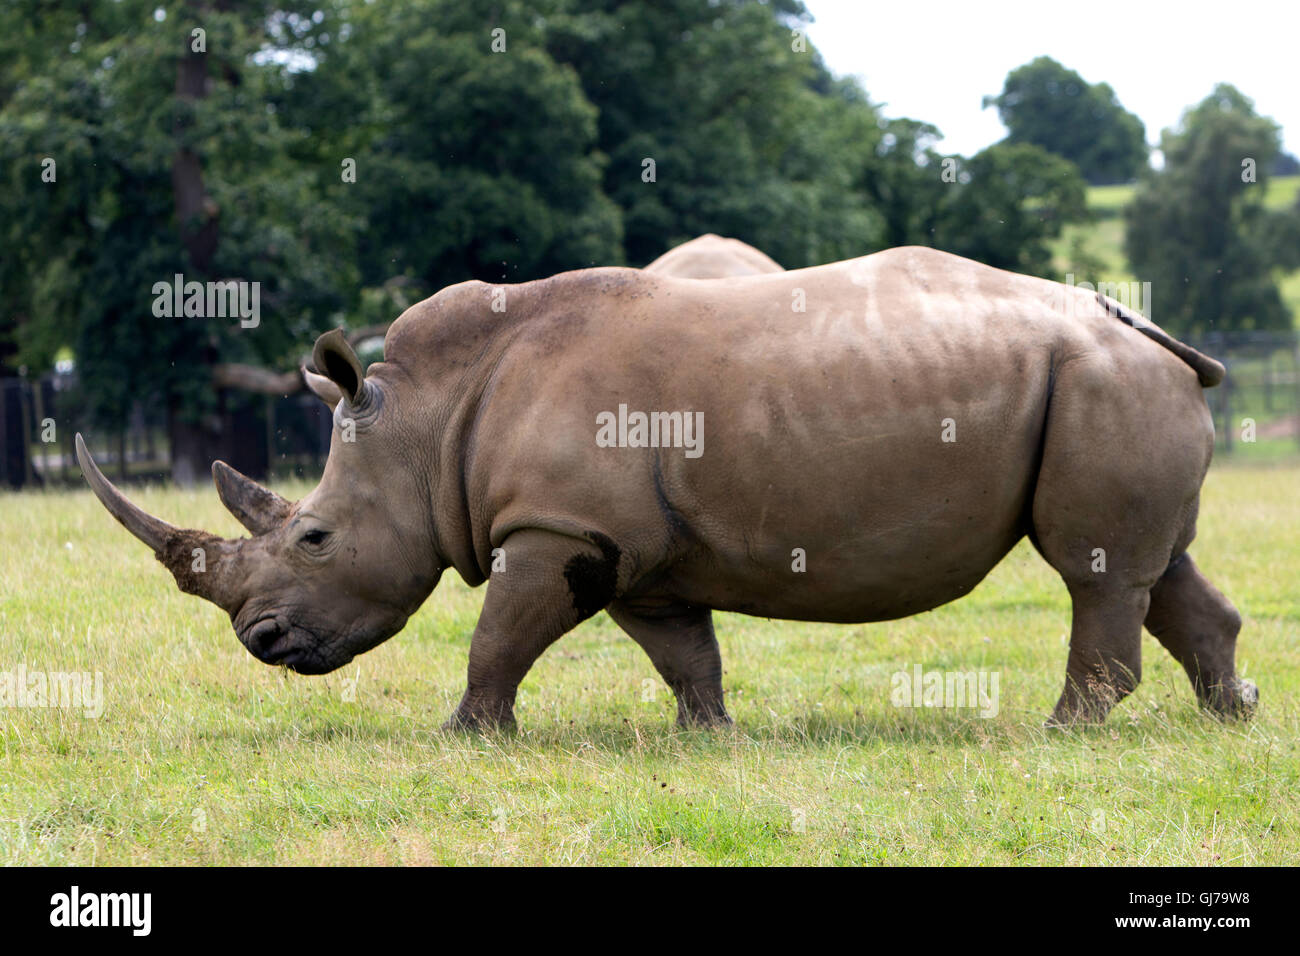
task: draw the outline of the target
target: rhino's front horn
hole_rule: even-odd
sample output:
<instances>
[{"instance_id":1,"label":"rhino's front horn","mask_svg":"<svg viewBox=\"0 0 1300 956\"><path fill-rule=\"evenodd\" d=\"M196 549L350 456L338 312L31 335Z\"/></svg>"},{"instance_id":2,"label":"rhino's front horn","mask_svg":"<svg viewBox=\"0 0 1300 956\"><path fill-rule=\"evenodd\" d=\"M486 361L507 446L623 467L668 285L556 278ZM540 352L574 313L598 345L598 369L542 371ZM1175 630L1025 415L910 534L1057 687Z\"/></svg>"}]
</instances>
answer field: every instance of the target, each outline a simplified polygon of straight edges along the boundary
<instances>
[{"instance_id":1,"label":"rhino's front horn","mask_svg":"<svg viewBox=\"0 0 1300 956\"><path fill-rule=\"evenodd\" d=\"M290 502L254 481L219 459L212 464L213 478L220 498L224 505L245 528L255 535L265 534L280 526L288 517L292 507Z\"/></svg>"},{"instance_id":2,"label":"rhino's front horn","mask_svg":"<svg viewBox=\"0 0 1300 956\"><path fill-rule=\"evenodd\" d=\"M137 507L116 489L104 476L92 458L80 433L76 433L75 442L77 460L94 493L109 512L136 537L148 545L156 552L161 552L180 530L168 523L151 515Z\"/></svg>"},{"instance_id":3,"label":"rhino's front horn","mask_svg":"<svg viewBox=\"0 0 1300 956\"><path fill-rule=\"evenodd\" d=\"M242 601L233 586L240 576L231 570L239 554L239 544L221 539L202 531L178 528L145 512L120 493L98 468L79 432L75 440L78 463L96 496L110 513L129 531L153 550L156 558L170 570L181 590L208 599L234 616Z\"/></svg>"}]
</instances>

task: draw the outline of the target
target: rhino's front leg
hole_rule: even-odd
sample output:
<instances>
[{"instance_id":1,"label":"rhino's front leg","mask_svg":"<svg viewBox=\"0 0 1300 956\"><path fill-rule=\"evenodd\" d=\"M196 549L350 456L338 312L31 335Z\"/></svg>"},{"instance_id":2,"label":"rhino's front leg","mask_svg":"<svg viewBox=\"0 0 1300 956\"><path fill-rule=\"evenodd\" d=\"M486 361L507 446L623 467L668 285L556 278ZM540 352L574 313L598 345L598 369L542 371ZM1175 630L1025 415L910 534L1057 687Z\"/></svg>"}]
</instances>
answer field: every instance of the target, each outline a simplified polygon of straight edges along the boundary
<instances>
[{"instance_id":1,"label":"rhino's front leg","mask_svg":"<svg viewBox=\"0 0 1300 956\"><path fill-rule=\"evenodd\" d=\"M722 703L722 657L713 628L713 612L706 607L697 607L670 601L620 601L609 605L609 614L628 635L641 646L677 698L677 722L680 727L731 724L731 719Z\"/></svg>"},{"instance_id":2,"label":"rhino's front leg","mask_svg":"<svg viewBox=\"0 0 1300 956\"><path fill-rule=\"evenodd\" d=\"M619 550L611 541L597 534L592 541L541 531L532 530L513 533L504 543L504 569L492 572L483 607L471 641L466 690L458 708L443 727L476 729L514 724L513 705L519 683L543 651L566 632L607 605L616 592Z\"/></svg>"}]
</instances>

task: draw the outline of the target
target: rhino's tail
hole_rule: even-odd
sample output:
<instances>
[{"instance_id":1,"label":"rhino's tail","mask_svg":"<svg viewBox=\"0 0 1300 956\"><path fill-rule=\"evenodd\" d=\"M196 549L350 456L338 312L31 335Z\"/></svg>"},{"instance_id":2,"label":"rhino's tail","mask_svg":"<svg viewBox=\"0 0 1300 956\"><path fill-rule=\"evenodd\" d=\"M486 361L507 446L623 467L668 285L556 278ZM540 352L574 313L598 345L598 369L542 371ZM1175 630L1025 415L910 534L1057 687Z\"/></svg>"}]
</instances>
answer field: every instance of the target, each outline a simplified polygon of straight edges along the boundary
<instances>
[{"instance_id":1,"label":"rhino's tail","mask_svg":"<svg viewBox=\"0 0 1300 956\"><path fill-rule=\"evenodd\" d=\"M1097 292L1097 300L1107 312L1175 354L1196 372L1202 387L1213 387L1219 385L1226 376L1225 366L1216 360L1173 338L1140 315Z\"/></svg>"}]
</instances>

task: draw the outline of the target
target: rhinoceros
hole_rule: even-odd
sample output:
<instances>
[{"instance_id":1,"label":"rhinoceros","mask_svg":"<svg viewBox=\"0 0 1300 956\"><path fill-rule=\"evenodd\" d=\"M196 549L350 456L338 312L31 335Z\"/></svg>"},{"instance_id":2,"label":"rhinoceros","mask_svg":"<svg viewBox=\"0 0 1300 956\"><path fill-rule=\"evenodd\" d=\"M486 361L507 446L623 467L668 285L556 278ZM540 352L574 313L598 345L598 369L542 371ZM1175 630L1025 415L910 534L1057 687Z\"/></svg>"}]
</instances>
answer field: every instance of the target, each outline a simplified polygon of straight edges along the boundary
<instances>
[{"instance_id":1,"label":"rhinoceros","mask_svg":"<svg viewBox=\"0 0 1300 956\"><path fill-rule=\"evenodd\" d=\"M513 723L517 685L549 644L602 609L642 648L675 694L681 724L728 723L713 610L792 620L857 623L911 616L966 595L1025 536L1063 579L1074 606L1065 684L1048 724L1098 721L1140 681L1143 624L1185 668L1202 705L1224 716L1250 716L1258 690L1234 670L1240 615L1188 555L1214 431L1202 389L1220 382L1225 369L1105 296L921 248L900 248L815 268L703 282L625 268L594 268L504 287L471 281L449 287L402 313L387 333L383 360L365 371L338 329L322 335L313 349L320 393L334 407L331 449L320 485L295 504L215 461L213 479L223 502L253 536L235 541L173 526L136 508L103 477L78 435L77 456L98 499L171 570L180 588L223 607L241 641L258 660L306 674L328 673L398 632L450 568L472 586L489 583L469 651L467 687L449 726L480 727Z\"/></svg>"},{"instance_id":2,"label":"rhinoceros","mask_svg":"<svg viewBox=\"0 0 1300 956\"><path fill-rule=\"evenodd\" d=\"M682 278L711 279L771 273L784 271L782 267L758 249L741 241L708 233L674 247L644 267L646 271Z\"/></svg>"}]
</instances>

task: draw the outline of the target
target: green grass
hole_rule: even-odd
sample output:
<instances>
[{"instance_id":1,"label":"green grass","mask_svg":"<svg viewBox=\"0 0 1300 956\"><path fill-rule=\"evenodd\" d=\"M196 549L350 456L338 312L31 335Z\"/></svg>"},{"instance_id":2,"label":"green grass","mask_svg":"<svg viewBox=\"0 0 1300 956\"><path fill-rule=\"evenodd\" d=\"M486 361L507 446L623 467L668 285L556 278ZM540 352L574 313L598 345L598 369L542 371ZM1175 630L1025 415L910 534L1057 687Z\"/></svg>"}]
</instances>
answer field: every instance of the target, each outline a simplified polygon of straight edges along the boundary
<instances>
[{"instance_id":1,"label":"green grass","mask_svg":"<svg viewBox=\"0 0 1300 956\"><path fill-rule=\"evenodd\" d=\"M1286 467L1215 467L1205 487L1197 560L1246 616L1238 663L1262 688L1261 712L1249 725L1224 725L1198 711L1182 671L1150 637L1144 638L1144 684L1100 729L1049 733L1040 726L1062 686L1069 612L1065 589L1032 550L1022 544L969 599L908 620L867 626L801 624L719 615L733 732L678 732L671 697L639 649L602 614L551 648L521 687L517 735L446 735L437 729L460 697L469 636L482 598L450 575L402 634L335 675L307 679L261 665L241 648L220 610L176 591L168 574L85 493L0 495L0 668L102 671L107 709L98 720L59 710L0 708L0 862L15 864L572 863L1041 864L1294 864L1300 861L1299 661L1293 647L1300 620L1300 464ZM1002 709L992 720L959 710L893 708L890 675L918 664L927 669L999 670ZM232 536L238 530L211 493L153 489L137 498L159 514Z\"/></svg>"},{"instance_id":2,"label":"green grass","mask_svg":"<svg viewBox=\"0 0 1300 956\"><path fill-rule=\"evenodd\" d=\"M1131 200L1136 186L1130 183L1113 185L1088 187L1088 206L1101 217L1119 216ZM1269 208L1276 209L1288 208L1295 205L1297 197L1300 193L1300 174L1289 176L1273 176L1268 179L1265 203Z\"/></svg>"},{"instance_id":3,"label":"green grass","mask_svg":"<svg viewBox=\"0 0 1300 956\"><path fill-rule=\"evenodd\" d=\"M1105 186L1093 186L1088 188L1088 206L1100 217L1115 217L1121 215L1124 208L1131 201L1135 186L1131 184L1118 184Z\"/></svg>"},{"instance_id":4,"label":"green grass","mask_svg":"<svg viewBox=\"0 0 1300 956\"><path fill-rule=\"evenodd\" d=\"M1294 207L1300 194L1300 174L1282 177L1272 177L1268 183L1265 201L1267 206L1274 209Z\"/></svg>"}]
</instances>

